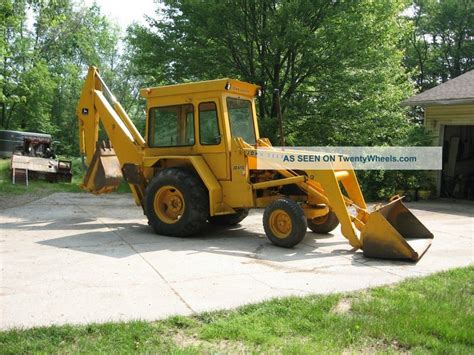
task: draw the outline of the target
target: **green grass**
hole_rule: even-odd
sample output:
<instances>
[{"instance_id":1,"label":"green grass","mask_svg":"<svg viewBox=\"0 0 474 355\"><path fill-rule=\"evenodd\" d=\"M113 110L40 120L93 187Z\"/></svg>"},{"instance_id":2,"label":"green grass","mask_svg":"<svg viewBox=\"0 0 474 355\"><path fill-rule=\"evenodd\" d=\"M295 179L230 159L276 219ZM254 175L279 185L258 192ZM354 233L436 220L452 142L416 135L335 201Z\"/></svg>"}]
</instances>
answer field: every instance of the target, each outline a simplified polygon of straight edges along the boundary
<instances>
[{"instance_id":1,"label":"green grass","mask_svg":"<svg viewBox=\"0 0 474 355\"><path fill-rule=\"evenodd\" d=\"M266 352L270 353L373 352L458 353L472 354L474 350L474 316L473 312L474 270L473 266L421 278L408 280L394 286L381 287L359 292L323 296L293 297L274 300L229 311L205 313L189 317L176 316L163 321L151 322L138 321L125 323L94 324L81 326L57 326L24 330L13 330L0 333L0 347L3 353L46 352L144 352L203 353ZM335 307L342 300L351 304L351 308L346 312L334 312Z\"/></svg>"},{"instance_id":2,"label":"green grass","mask_svg":"<svg viewBox=\"0 0 474 355\"><path fill-rule=\"evenodd\" d=\"M72 160L73 177L71 183L60 182L58 183L52 183L42 180L30 180L28 188L23 181L19 182L13 186L10 172L10 159L0 159L0 193L5 194L11 194L15 195L28 193L33 194L37 193L70 192L84 192L80 187L85 171L80 158L63 158L66 160ZM123 181L119 187L117 192L122 193L130 192L128 184Z\"/></svg>"}]
</instances>

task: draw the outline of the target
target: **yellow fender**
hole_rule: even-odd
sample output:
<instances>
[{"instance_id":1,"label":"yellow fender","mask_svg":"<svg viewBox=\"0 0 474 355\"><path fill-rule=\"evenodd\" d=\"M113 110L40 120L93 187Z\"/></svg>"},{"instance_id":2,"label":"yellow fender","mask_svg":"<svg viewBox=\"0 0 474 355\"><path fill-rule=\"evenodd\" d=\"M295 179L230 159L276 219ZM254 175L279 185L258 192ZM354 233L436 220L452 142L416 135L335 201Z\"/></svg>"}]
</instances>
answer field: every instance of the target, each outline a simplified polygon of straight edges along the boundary
<instances>
[{"instance_id":1,"label":"yellow fender","mask_svg":"<svg viewBox=\"0 0 474 355\"><path fill-rule=\"evenodd\" d=\"M161 156L159 157L146 157L144 161L144 167L149 168L153 167L160 163L167 167L176 166L192 166L203 182L209 193L209 197L210 215L212 216L222 214L235 213L235 210L223 202L223 196L222 187L214 175L202 156Z\"/></svg>"}]
</instances>

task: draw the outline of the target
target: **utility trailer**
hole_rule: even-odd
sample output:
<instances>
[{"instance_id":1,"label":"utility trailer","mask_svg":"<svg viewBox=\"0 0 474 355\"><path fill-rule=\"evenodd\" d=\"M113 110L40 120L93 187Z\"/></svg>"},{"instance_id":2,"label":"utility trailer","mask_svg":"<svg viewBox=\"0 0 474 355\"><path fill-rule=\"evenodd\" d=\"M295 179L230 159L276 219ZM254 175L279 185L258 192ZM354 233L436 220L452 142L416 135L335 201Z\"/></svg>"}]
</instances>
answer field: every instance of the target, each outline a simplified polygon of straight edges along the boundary
<instances>
[{"instance_id":1,"label":"utility trailer","mask_svg":"<svg viewBox=\"0 0 474 355\"><path fill-rule=\"evenodd\" d=\"M13 184L22 179L26 182L27 186L30 179L43 179L49 182L65 182L70 183L72 179L72 161L58 159L60 160L46 158L26 156L22 155L14 154L11 159L11 166L12 180Z\"/></svg>"}]
</instances>

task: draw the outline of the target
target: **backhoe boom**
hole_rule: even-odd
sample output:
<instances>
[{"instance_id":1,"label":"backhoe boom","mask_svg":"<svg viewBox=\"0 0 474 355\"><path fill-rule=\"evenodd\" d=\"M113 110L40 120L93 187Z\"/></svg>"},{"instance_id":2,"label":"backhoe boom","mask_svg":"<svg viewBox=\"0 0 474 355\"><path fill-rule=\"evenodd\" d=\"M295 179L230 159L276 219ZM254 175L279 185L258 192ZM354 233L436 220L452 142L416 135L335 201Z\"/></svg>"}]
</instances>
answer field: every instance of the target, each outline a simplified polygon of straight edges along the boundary
<instances>
[{"instance_id":1,"label":"backhoe boom","mask_svg":"<svg viewBox=\"0 0 474 355\"><path fill-rule=\"evenodd\" d=\"M79 103L77 107L77 115L79 119L79 130L80 152L85 155L86 161L89 165L89 169L84 180L83 188L97 194L115 190L121 182L122 174L122 168L127 165L141 166L143 159L143 150L145 146L145 141L120 104L116 99L103 81L96 67L90 67L82 91ZM110 142L99 145L99 129L100 123L107 135ZM130 183L136 201L141 203L142 193L141 189Z\"/></svg>"}]
</instances>

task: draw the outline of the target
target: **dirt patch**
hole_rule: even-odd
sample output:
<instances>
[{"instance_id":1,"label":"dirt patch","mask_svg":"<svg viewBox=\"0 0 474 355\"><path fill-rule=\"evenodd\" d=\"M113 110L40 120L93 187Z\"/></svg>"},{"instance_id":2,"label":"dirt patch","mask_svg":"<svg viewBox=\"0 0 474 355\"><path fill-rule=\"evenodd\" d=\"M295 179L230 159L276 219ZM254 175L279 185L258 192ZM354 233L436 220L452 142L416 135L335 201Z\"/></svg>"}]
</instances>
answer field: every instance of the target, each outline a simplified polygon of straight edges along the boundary
<instances>
[{"instance_id":1,"label":"dirt patch","mask_svg":"<svg viewBox=\"0 0 474 355\"><path fill-rule=\"evenodd\" d=\"M409 349L401 344L396 340L389 342L385 340L376 340L373 344L368 344L360 348L359 347L347 349L341 353L344 355L355 354L363 354L384 353L390 353L394 352L398 354L408 354L410 353Z\"/></svg>"},{"instance_id":2,"label":"dirt patch","mask_svg":"<svg viewBox=\"0 0 474 355\"><path fill-rule=\"evenodd\" d=\"M51 191L41 190L37 190L35 191L22 194L0 193L0 210L3 210L16 207L22 206L42 198L47 196L51 194Z\"/></svg>"},{"instance_id":3,"label":"dirt patch","mask_svg":"<svg viewBox=\"0 0 474 355\"><path fill-rule=\"evenodd\" d=\"M352 308L351 303L352 302L348 299L343 298L333 307L332 312L336 314L345 314L350 312Z\"/></svg>"},{"instance_id":4,"label":"dirt patch","mask_svg":"<svg viewBox=\"0 0 474 355\"><path fill-rule=\"evenodd\" d=\"M179 331L180 332L174 333L172 337L175 344L182 347L195 346L201 346L208 342L206 342L197 338L194 336L189 335L183 332Z\"/></svg>"},{"instance_id":5,"label":"dirt patch","mask_svg":"<svg viewBox=\"0 0 474 355\"><path fill-rule=\"evenodd\" d=\"M187 334L181 331L178 331L171 336L175 344L181 347L199 347L206 350L206 352L215 353L215 352L232 353L248 353L248 349L246 347L242 342L236 341L222 340L214 343L204 340L197 338L197 336Z\"/></svg>"}]
</instances>

